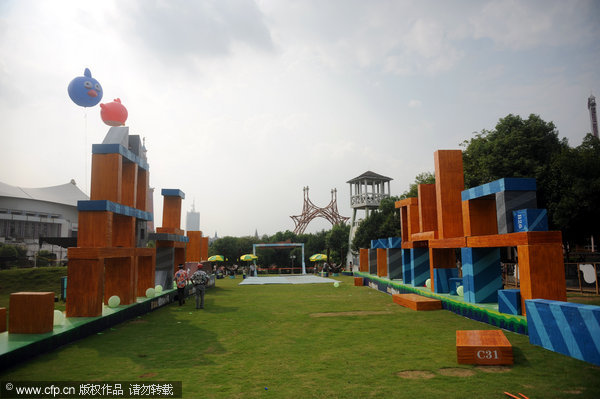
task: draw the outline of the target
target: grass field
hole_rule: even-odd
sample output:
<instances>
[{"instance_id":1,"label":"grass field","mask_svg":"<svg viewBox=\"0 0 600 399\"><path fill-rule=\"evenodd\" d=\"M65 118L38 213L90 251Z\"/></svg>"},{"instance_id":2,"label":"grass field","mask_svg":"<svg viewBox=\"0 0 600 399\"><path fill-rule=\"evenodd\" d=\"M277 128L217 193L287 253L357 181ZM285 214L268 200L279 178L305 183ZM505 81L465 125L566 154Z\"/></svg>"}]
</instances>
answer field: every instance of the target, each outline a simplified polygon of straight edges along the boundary
<instances>
[{"instance_id":1,"label":"grass field","mask_svg":"<svg viewBox=\"0 0 600 399\"><path fill-rule=\"evenodd\" d=\"M455 398L505 398L503 392L522 393L530 398L600 398L600 368L529 344L527 336L504 332L514 347L515 363L512 367L487 367L456 364L455 331L461 329L489 329L493 327L455 315L449 311L415 312L394 304L390 296L366 287L353 287L352 277L340 276L342 283L338 289L329 284L295 285L239 286L240 278L218 280L216 288L208 290L205 310L195 310L191 299L182 307L173 304L90 337L86 338L0 372L0 381L50 380L87 381L136 380L140 381L179 380L183 382L183 397L188 398Z\"/></svg>"}]
</instances>

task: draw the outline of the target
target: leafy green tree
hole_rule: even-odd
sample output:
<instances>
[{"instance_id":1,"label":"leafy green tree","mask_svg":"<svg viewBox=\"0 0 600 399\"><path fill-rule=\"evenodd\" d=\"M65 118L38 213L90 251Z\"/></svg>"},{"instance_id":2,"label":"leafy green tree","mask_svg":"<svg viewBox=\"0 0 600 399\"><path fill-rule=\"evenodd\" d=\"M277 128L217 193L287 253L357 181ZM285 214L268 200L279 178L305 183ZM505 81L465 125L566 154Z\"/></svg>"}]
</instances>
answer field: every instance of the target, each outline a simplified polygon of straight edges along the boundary
<instances>
[{"instance_id":1,"label":"leafy green tree","mask_svg":"<svg viewBox=\"0 0 600 399\"><path fill-rule=\"evenodd\" d=\"M350 230L350 226L346 224L335 224L332 228L326 235L326 243L327 247L331 250L330 257L331 255L331 261L336 263L342 265L344 264L345 256L348 251L348 241Z\"/></svg>"},{"instance_id":2,"label":"leafy green tree","mask_svg":"<svg viewBox=\"0 0 600 399\"><path fill-rule=\"evenodd\" d=\"M435 177L434 173L430 172L424 172L419 174L415 178L415 182L409 185L409 190L405 191L399 198L404 199L418 196L418 184L431 184L435 183Z\"/></svg>"},{"instance_id":3,"label":"leafy green tree","mask_svg":"<svg viewBox=\"0 0 600 399\"><path fill-rule=\"evenodd\" d=\"M513 177L531 177L537 180L537 188L538 208L548 208L548 200L553 182L547 179L553 175L549 170L555 158L568 148L568 143L566 139L559 139L557 130L552 122L545 122L539 116L532 114L525 121L519 116L510 114L504 118L501 118L493 131L484 130L462 144L465 149L463 153L463 159L465 183L466 188L470 188L502 178Z\"/></svg>"},{"instance_id":4,"label":"leafy green tree","mask_svg":"<svg viewBox=\"0 0 600 399\"><path fill-rule=\"evenodd\" d=\"M575 148L568 148L564 150L554 158L545 178L549 184L548 189L549 193L547 207L553 225L559 226L563 234L563 240L573 244L584 241L592 235L597 234L600 223L600 209L598 205L600 198L600 140L589 133L584 139L581 145Z\"/></svg>"}]
</instances>

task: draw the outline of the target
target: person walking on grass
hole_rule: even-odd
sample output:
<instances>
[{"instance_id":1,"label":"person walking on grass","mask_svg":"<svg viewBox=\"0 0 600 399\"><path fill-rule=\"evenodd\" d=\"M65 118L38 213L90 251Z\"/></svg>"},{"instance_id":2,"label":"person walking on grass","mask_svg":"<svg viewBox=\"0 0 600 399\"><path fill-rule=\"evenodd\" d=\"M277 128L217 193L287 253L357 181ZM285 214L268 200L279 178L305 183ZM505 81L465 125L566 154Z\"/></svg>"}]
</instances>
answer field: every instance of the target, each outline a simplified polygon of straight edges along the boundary
<instances>
[{"instance_id":1,"label":"person walking on grass","mask_svg":"<svg viewBox=\"0 0 600 399\"><path fill-rule=\"evenodd\" d=\"M175 278L177 288L178 296L179 306L185 305L185 287L187 283L188 279L188 274L183 268L183 264L178 264L178 270L175 274L174 278Z\"/></svg>"},{"instance_id":2,"label":"person walking on grass","mask_svg":"<svg viewBox=\"0 0 600 399\"><path fill-rule=\"evenodd\" d=\"M196 309L204 309L204 298L206 285L208 284L209 278L206 272L202 270L204 264L199 263L197 267L197 271L191 276L191 281L195 288L196 305Z\"/></svg>"}]
</instances>

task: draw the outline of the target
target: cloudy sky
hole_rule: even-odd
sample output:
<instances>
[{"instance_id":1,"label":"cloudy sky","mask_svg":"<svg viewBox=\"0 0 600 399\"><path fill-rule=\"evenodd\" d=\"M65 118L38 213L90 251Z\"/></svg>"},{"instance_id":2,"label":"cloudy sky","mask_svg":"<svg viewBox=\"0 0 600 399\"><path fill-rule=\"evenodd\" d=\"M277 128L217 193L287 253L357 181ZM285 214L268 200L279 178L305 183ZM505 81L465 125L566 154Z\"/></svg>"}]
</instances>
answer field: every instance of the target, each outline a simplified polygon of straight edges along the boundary
<instances>
[{"instance_id":1,"label":"cloudy sky","mask_svg":"<svg viewBox=\"0 0 600 399\"><path fill-rule=\"evenodd\" d=\"M69 82L88 67L104 88L103 104L119 97L128 110L130 133L145 137L150 167L150 183L155 189L155 221L162 225L162 188L176 188L185 192L184 213L194 205L201 214L201 229L209 236L268 234L295 228L290 216L302 212L303 186L310 186L310 198L319 207L329 203L331 188L337 188L340 214L351 217L348 181L368 170L393 178L390 189L395 196L405 191L418 173L433 170L433 152L438 149L460 149L459 144L483 129L493 129L499 118L511 113L527 117L531 112L555 123L561 135L575 147L590 130L587 99L590 94L600 95L600 1L586 1L489 1L239 0L187 1L180 0L66 1L0 0L0 182L25 187L39 187L63 184L74 178L80 188L89 193L91 145L102 141L109 127L102 123L99 106L85 109L73 103L66 92ZM321 218L308 225L307 233L330 227Z\"/></svg>"}]
</instances>

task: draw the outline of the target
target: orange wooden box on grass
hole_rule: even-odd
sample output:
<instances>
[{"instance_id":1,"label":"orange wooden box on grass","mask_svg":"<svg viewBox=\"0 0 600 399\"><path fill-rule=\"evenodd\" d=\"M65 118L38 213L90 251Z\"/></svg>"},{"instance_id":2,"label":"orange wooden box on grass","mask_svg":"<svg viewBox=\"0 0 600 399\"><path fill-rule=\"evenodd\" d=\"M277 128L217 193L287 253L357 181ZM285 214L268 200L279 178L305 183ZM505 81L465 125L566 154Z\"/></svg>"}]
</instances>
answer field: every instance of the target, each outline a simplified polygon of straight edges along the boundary
<instances>
[{"instance_id":1,"label":"orange wooden box on grass","mask_svg":"<svg viewBox=\"0 0 600 399\"><path fill-rule=\"evenodd\" d=\"M393 294L392 296L394 302L402 306L412 309L416 311L431 310L438 310L442 309L442 305L441 301L436 299L430 298L415 294Z\"/></svg>"},{"instance_id":2,"label":"orange wooden box on grass","mask_svg":"<svg viewBox=\"0 0 600 399\"><path fill-rule=\"evenodd\" d=\"M28 334L41 334L53 331L54 309L54 292L18 292L10 294L9 307L9 333Z\"/></svg>"},{"instance_id":3,"label":"orange wooden box on grass","mask_svg":"<svg viewBox=\"0 0 600 399\"><path fill-rule=\"evenodd\" d=\"M456 337L457 361L460 364L497 365L508 365L513 364L513 353L512 346L504 334L502 330L456 330Z\"/></svg>"},{"instance_id":4,"label":"orange wooden box on grass","mask_svg":"<svg viewBox=\"0 0 600 399\"><path fill-rule=\"evenodd\" d=\"M2 307L0 309L0 333L6 331L6 314L7 316L6 308Z\"/></svg>"},{"instance_id":5,"label":"orange wooden box on grass","mask_svg":"<svg viewBox=\"0 0 600 399\"><path fill-rule=\"evenodd\" d=\"M359 277L355 277L354 280L354 286L362 286L364 285L363 278Z\"/></svg>"}]
</instances>

